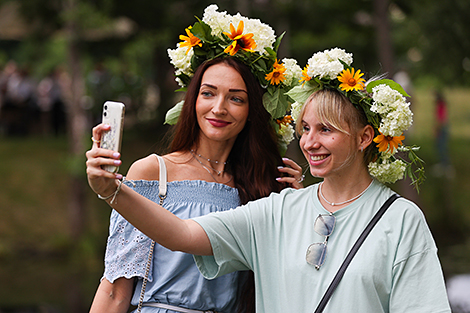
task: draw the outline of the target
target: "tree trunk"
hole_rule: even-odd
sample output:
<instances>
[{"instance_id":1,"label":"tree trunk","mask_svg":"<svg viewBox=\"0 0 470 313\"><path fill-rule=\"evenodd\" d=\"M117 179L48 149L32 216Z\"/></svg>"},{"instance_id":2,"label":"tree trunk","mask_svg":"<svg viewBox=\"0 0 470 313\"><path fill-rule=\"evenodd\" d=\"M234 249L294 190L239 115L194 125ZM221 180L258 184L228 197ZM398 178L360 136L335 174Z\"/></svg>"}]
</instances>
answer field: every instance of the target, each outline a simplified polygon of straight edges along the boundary
<instances>
[{"instance_id":1,"label":"tree trunk","mask_svg":"<svg viewBox=\"0 0 470 313\"><path fill-rule=\"evenodd\" d=\"M85 213L85 203L84 199L86 183L83 179L83 174L78 172L80 159L83 159L84 153L83 139L87 126L85 113L80 102L84 94L84 81L81 64L79 41L79 33L77 23L73 17L66 21L66 30L68 43L67 47L68 51L68 71L69 77L68 88L63 89L66 91L65 97L67 104L69 145L73 163L70 181L70 197L69 206L70 230L72 239L77 240L82 234L84 229ZM68 16L72 16L76 10L77 4L76 0L69 0L64 3L64 8Z\"/></svg>"},{"instance_id":2,"label":"tree trunk","mask_svg":"<svg viewBox=\"0 0 470 313\"><path fill-rule=\"evenodd\" d=\"M378 58L383 68L383 72L388 74L388 77L393 77L395 71L394 66L394 57L392 40L391 35L391 29L389 17L388 12L389 4L389 0L373 0L374 14L374 22L376 27L377 45Z\"/></svg>"}]
</instances>

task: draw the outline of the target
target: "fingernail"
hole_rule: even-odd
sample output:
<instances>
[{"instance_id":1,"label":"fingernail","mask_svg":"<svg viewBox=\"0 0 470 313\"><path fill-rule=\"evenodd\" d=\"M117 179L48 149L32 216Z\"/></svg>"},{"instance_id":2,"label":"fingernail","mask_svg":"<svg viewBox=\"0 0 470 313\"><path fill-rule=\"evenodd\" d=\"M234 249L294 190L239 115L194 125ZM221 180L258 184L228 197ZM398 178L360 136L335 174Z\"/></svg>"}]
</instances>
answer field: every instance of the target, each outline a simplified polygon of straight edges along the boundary
<instances>
[{"instance_id":1,"label":"fingernail","mask_svg":"<svg viewBox=\"0 0 470 313\"><path fill-rule=\"evenodd\" d=\"M277 177L276 180L279 181L281 180L281 177Z\"/></svg>"},{"instance_id":2,"label":"fingernail","mask_svg":"<svg viewBox=\"0 0 470 313\"><path fill-rule=\"evenodd\" d=\"M114 160L114 164L116 165L120 165L121 164L121 160Z\"/></svg>"},{"instance_id":3,"label":"fingernail","mask_svg":"<svg viewBox=\"0 0 470 313\"><path fill-rule=\"evenodd\" d=\"M114 158L119 158L120 157L120 153L116 152L114 152L113 155Z\"/></svg>"},{"instance_id":4,"label":"fingernail","mask_svg":"<svg viewBox=\"0 0 470 313\"><path fill-rule=\"evenodd\" d=\"M286 157L282 158L282 160L286 161L284 160L291 160L288 158L284 158Z\"/></svg>"},{"instance_id":5,"label":"fingernail","mask_svg":"<svg viewBox=\"0 0 470 313\"><path fill-rule=\"evenodd\" d=\"M281 166L278 166L277 169L283 169L285 167Z\"/></svg>"},{"instance_id":6,"label":"fingernail","mask_svg":"<svg viewBox=\"0 0 470 313\"><path fill-rule=\"evenodd\" d=\"M116 173L115 178L120 180L121 178L122 180L123 176L122 174L117 174Z\"/></svg>"}]
</instances>

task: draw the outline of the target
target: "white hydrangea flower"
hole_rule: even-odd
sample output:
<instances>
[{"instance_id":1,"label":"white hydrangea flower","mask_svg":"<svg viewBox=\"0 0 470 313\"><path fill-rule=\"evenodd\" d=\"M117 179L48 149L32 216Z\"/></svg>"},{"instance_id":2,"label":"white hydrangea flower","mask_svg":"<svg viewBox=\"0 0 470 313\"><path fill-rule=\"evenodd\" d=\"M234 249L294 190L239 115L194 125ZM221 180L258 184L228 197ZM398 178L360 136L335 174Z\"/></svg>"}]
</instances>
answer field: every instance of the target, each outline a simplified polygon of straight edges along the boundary
<instances>
[{"instance_id":1,"label":"white hydrangea flower","mask_svg":"<svg viewBox=\"0 0 470 313\"><path fill-rule=\"evenodd\" d=\"M387 136L401 136L403 132L411 126L413 121L412 117L412 113L408 107L404 107L402 106L393 111L389 112L386 117L382 119L380 127L380 131Z\"/></svg>"},{"instance_id":2,"label":"white hydrangea flower","mask_svg":"<svg viewBox=\"0 0 470 313\"><path fill-rule=\"evenodd\" d=\"M187 54L187 48L185 47L180 47L180 46L179 42L176 49L168 49L167 52L169 56L171 61L170 62L174 65L177 70L177 74L182 73L189 75L187 76L192 76L193 74L191 70L191 59L194 53L192 48L191 48Z\"/></svg>"},{"instance_id":3,"label":"white hydrangea flower","mask_svg":"<svg viewBox=\"0 0 470 313\"><path fill-rule=\"evenodd\" d=\"M253 33L253 39L257 46L254 50L260 53L264 53L266 47L272 48L275 41L275 31L268 25L263 23L258 19L251 19L243 16L238 13L233 17L225 12L217 12L219 6L215 5L210 5L205 9L202 21L209 25L212 30L212 35L222 38L222 33L226 32L230 33L230 24L232 23L235 29L237 29L240 21L243 21L244 25L244 34Z\"/></svg>"},{"instance_id":4,"label":"white hydrangea flower","mask_svg":"<svg viewBox=\"0 0 470 313\"><path fill-rule=\"evenodd\" d=\"M180 87L185 87L185 85L182 80L178 77L175 77L175 81L177 82Z\"/></svg>"},{"instance_id":5,"label":"white hydrangea flower","mask_svg":"<svg viewBox=\"0 0 470 313\"><path fill-rule=\"evenodd\" d=\"M217 12L219 6L212 4L207 7L204 11L202 21L210 26L212 30L211 34L217 37L222 38L222 32L230 32L230 28L231 16L225 12Z\"/></svg>"},{"instance_id":6,"label":"white hydrangea flower","mask_svg":"<svg viewBox=\"0 0 470 313\"><path fill-rule=\"evenodd\" d=\"M389 86L384 84L380 84L372 89L372 94L373 104L371 107L371 111L379 114L382 119L380 127L380 131L387 136L399 136L407 129L411 126L413 121L412 117L413 115L409 107L410 103L406 102L406 98L400 93Z\"/></svg>"},{"instance_id":7,"label":"white hydrangea flower","mask_svg":"<svg viewBox=\"0 0 470 313\"><path fill-rule=\"evenodd\" d=\"M405 170L407 165L401 160L397 159L393 161L389 158L384 158L380 163L376 162L372 162L368 164L369 173L382 183L394 183L398 180L403 179Z\"/></svg>"},{"instance_id":8,"label":"white hydrangea flower","mask_svg":"<svg viewBox=\"0 0 470 313\"><path fill-rule=\"evenodd\" d=\"M372 89L372 97L374 101L374 103L378 105L379 107L382 106L396 106L395 102L406 102L406 100L401 93L396 90L393 89L389 86L385 84L381 84L376 86Z\"/></svg>"},{"instance_id":9,"label":"white hydrangea flower","mask_svg":"<svg viewBox=\"0 0 470 313\"><path fill-rule=\"evenodd\" d=\"M286 70L284 74L285 80L283 81L284 85L289 86L297 85L302 76L302 70L295 59L289 58L285 58L281 61L286 69Z\"/></svg>"},{"instance_id":10,"label":"white hydrangea flower","mask_svg":"<svg viewBox=\"0 0 470 313\"><path fill-rule=\"evenodd\" d=\"M326 50L326 54L328 55L331 60L341 60L347 64L347 65L351 65L353 61L353 58L351 53L348 53L343 49L338 48L334 48L330 50Z\"/></svg>"},{"instance_id":11,"label":"white hydrangea flower","mask_svg":"<svg viewBox=\"0 0 470 313\"><path fill-rule=\"evenodd\" d=\"M294 122L298 123L298 119L302 108L303 104L298 102L294 102L291 106L291 116L294 121Z\"/></svg>"},{"instance_id":12,"label":"white hydrangea flower","mask_svg":"<svg viewBox=\"0 0 470 313\"><path fill-rule=\"evenodd\" d=\"M292 125L290 124L284 125L286 124L281 124L281 127L278 133L280 136L282 141L288 144L294 139L294 129Z\"/></svg>"},{"instance_id":13,"label":"white hydrangea flower","mask_svg":"<svg viewBox=\"0 0 470 313\"><path fill-rule=\"evenodd\" d=\"M338 60L341 60L349 65L352 63L352 54L346 52L345 50L337 48L333 49L315 53L307 62L308 66L307 75L312 78L315 77L322 78L335 79L341 71L343 71L344 67L342 63Z\"/></svg>"}]
</instances>

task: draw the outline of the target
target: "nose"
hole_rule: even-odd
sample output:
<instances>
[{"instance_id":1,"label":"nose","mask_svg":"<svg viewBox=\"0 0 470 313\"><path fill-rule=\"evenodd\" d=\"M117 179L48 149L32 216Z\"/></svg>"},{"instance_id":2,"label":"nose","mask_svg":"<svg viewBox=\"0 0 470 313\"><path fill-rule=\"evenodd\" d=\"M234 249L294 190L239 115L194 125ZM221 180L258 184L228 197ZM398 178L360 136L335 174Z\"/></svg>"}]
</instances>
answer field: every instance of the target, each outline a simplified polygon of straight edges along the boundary
<instances>
[{"instance_id":1,"label":"nose","mask_svg":"<svg viewBox=\"0 0 470 313\"><path fill-rule=\"evenodd\" d=\"M218 96L211 110L214 115L225 115L227 112L225 98L221 96Z\"/></svg>"},{"instance_id":2,"label":"nose","mask_svg":"<svg viewBox=\"0 0 470 313\"><path fill-rule=\"evenodd\" d=\"M318 140L317 134L313 131L312 130L308 133L304 133L300 139L302 147L304 150L309 151L319 149L321 146L320 142Z\"/></svg>"}]
</instances>

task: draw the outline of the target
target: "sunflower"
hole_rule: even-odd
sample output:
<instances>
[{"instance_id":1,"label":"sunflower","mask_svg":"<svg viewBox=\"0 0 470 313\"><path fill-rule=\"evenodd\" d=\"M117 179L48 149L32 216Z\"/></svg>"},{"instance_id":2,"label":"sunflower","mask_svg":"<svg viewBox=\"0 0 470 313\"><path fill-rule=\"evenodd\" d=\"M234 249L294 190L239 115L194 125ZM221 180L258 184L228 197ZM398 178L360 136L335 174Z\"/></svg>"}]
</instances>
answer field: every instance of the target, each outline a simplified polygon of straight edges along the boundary
<instances>
[{"instance_id":1,"label":"sunflower","mask_svg":"<svg viewBox=\"0 0 470 313\"><path fill-rule=\"evenodd\" d=\"M311 76L310 78L307 73L308 69L308 64L302 71L302 77L299 81L299 83L302 83L302 85L306 82L311 80Z\"/></svg>"},{"instance_id":2,"label":"sunflower","mask_svg":"<svg viewBox=\"0 0 470 313\"><path fill-rule=\"evenodd\" d=\"M192 47L197 46L202 47L202 43L200 39L192 34L189 29L193 28L191 26L185 29L185 30L188 36L181 35L180 34L179 39L184 41L180 43L181 48L182 47L188 47L186 54L188 54L188 53Z\"/></svg>"},{"instance_id":3,"label":"sunflower","mask_svg":"<svg viewBox=\"0 0 470 313\"><path fill-rule=\"evenodd\" d=\"M225 48L224 52L229 54L233 56L237 53L239 49L252 52L257 46L255 42L252 38L253 37L253 33L243 35L244 24L243 21L240 21L237 29L237 31L231 22L230 27L231 33L223 32L223 34L227 35L229 39L234 41L228 46Z\"/></svg>"},{"instance_id":4,"label":"sunflower","mask_svg":"<svg viewBox=\"0 0 470 313\"><path fill-rule=\"evenodd\" d=\"M350 69L347 69L343 70L337 78L341 83L339 86L341 90L345 91L358 90L362 90L364 87L365 83L365 79L361 78L364 74L360 70L354 71L354 68Z\"/></svg>"},{"instance_id":5,"label":"sunflower","mask_svg":"<svg viewBox=\"0 0 470 313\"><path fill-rule=\"evenodd\" d=\"M402 145L402 140L404 140L405 136L401 135L402 136L386 136L381 133L380 134L372 140L376 143L377 143L377 147L379 148L379 152L384 152L388 151L392 153L396 149L397 149L399 145Z\"/></svg>"},{"instance_id":6,"label":"sunflower","mask_svg":"<svg viewBox=\"0 0 470 313\"><path fill-rule=\"evenodd\" d=\"M285 78L284 74L286 70L285 66L281 63L279 65L278 60L276 60L273 66L273 68L272 72L271 72L265 76L265 80L270 81L270 84L275 85L280 84Z\"/></svg>"}]
</instances>

